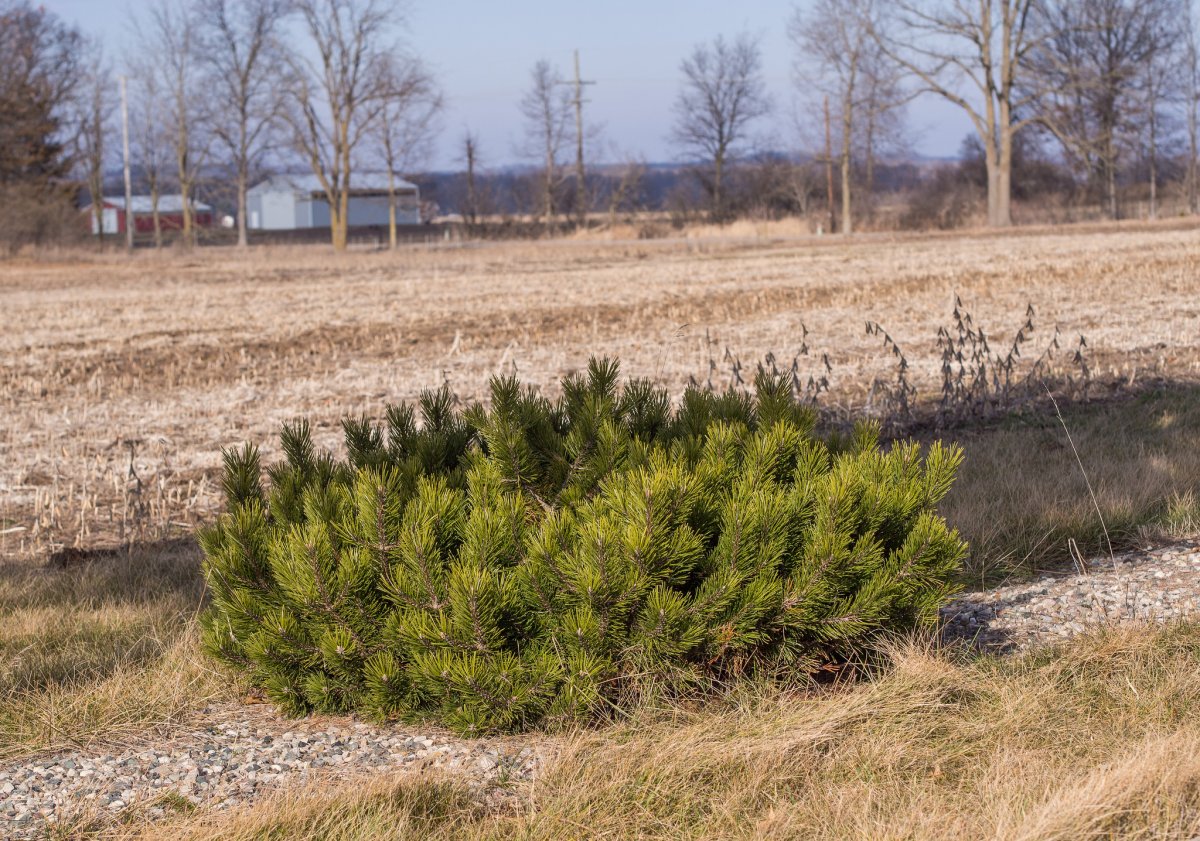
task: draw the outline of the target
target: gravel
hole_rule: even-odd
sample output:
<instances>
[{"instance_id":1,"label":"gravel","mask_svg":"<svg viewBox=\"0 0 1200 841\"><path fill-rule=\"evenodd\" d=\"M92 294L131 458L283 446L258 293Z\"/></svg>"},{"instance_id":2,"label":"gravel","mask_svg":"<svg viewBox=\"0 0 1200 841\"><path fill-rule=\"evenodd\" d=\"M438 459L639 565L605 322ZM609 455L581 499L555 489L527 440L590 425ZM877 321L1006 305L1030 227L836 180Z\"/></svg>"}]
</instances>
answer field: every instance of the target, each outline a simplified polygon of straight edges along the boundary
<instances>
[{"instance_id":1,"label":"gravel","mask_svg":"<svg viewBox=\"0 0 1200 841\"><path fill-rule=\"evenodd\" d=\"M0 768L0 837L15 839L43 838L46 826L85 813L116 816L130 808L152 819L189 804L225 809L246 803L271 789L285 785L384 772L419 773L435 768L460 776L487 801L504 798L504 783L530 780L543 760L542 750L532 743L456 739L442 734L405 732L395 727L372 725L351 718L290 720L278 718L267 706L206 710L206 723L176 735L168 744L144 745L124 751L97 755L78 751L49 755Z\"/></svg>"},{"instance_id":2,"label":"gravel","mask_svg":"<svg viewBox=\"0 0 1200 841\"><path fill-rule=\"evenodd\" d=\"M464 740L437 733L410 733L393 726L368 724L352 718L280 719L270 708L260 705L208 710L195 726L177 734L170 741L144 745L105 755L73 750L0 766L0 836L13 839L43 838L46 826L84 812L117 816L133 808L152 818L188 803L222 809L244 804L277 786L381 772L419 773L434 768L462 776L484 799L503 798L505 783L532 780L548 750L531 740ZM985 651L1009 653L1068 638L1091 627L1139 622L1165 622L1194 616L1200 606L1200 539L1094 562L1086 572L961 595L942 611L946 638L966 640Z\"/></svg>"},{"instance_id":3,"label":"gravel","mask_svg":"<svg viewBox=\"0 0 1200 841\"><path fill-rule=\"evenodd\" d=\"M1080 574L1047 578L960 596L942 611L946 638L967 640L986 652L1009 653L1063 640L1092 628L1152 622L1163 623L1195 617L1200 605L1200 540L1192 540L1153 550L1125 553L1113 559L1092 560Z\"/></svg>"}]
</instances>

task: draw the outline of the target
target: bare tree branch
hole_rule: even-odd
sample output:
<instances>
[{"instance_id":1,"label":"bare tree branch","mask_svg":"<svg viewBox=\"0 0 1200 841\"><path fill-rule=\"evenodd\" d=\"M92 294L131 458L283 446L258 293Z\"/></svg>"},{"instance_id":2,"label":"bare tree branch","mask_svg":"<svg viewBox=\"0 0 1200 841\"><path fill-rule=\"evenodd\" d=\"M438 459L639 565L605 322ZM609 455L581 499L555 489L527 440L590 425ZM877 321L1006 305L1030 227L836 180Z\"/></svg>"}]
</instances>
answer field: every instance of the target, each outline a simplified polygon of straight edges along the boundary
<instances>
[{"instance_id":1,"label":"bare tree branch","mask_svg":"<svg viewBox=\"0 0 1200 841\"><path fill-rule=\"evenodd\" d=\"M711 45L699 44L681 64L684 81L675 103L675 120L672 137L685 153L702 158L709 163L696 173L709 196L711 217L717 222L727 219L726 170L739 153L751 125L771 110L761 71L761 47L755 39L744 34L730 42L719 36Z\"/></svg>"}]
</instances>

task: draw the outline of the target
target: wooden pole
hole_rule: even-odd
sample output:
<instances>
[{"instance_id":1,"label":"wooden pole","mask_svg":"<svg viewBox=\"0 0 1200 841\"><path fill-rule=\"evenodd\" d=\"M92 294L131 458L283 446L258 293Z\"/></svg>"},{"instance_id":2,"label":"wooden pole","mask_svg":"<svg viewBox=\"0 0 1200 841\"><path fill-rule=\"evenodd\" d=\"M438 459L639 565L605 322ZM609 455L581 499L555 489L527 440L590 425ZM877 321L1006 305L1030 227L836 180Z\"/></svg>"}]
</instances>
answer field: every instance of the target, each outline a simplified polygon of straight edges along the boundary
<instances>
[{"instance_id":1,"label":"wooden pole","mask_svg":"<svg viewBox=\"0 0 1200 841\"><path fill-rule=\"evenodd\" d=\"M587 202L586 173L584 155L583 109L584 102L583 91L584 86L594 85L595 81L583 80L581 76L579 52L576 48L574 52L574 79L568 83L573 89L572 103L575 111L576 133L576 206L577 226L582 227L586 224Z\"/></svg>"},{"instance_id":2,"label":"wooden pole","mask_svg":"<svg viewBox=\"0 0 1200 841\"><path fill-rule=\"evenodd\" d=\"M834 233L836 221L834 198L834 182L831 129L829 102L827 95L824 99L825 145L825 156L827 179L827 203L829 234Z\"/></svg>"},{"instance_id":3,"label":"wooden pole","mask_svg":"<svg viewBox=\"0 0 1200 841\"><path fill-rule=\"evenodd\" d=\"M125 206L126 247L128 251L132 252L134 239L134 217L132 209L132 192L128 108L127 83L127 76L121 75L120 80L123 142Z\"/></svg>"},{"instance_id":4,"label":"wooden pole","mask_svg":"<svg viewBox=\"0 0 1200 841\"><path fill-rule=\"evenodd\" d=\"M579 50L574 50L574 59L575 113L576 117L577 151L576 169L577 193L577 208L578 226L583 227L586 223L586 190L585 175L583 125L582 114L582 83L580 71Z\"/></svg>"}]
</instances>

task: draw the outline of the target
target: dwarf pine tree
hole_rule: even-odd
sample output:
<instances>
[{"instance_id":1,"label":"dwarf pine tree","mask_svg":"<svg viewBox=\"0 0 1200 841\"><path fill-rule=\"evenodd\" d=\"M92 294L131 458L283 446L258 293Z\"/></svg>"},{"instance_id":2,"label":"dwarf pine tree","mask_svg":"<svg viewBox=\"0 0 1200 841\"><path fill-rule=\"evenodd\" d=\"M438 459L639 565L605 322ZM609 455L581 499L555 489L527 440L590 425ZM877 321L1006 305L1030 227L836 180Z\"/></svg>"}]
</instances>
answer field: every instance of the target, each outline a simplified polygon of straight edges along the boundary
<instances>
[{"instance_id":1,"label":"dwarf pine tree","mask_svg":"<svg viewBox=\"0 0 1200 841\"><path fill-rule=\"evenodd\" d=\"M925 452L911 442L880 447L875 429L862 425L847 441L824 441L814 433L814 413L797 402L786 380L759 373L754 397L689 390L675 409L663 391L639 380L621 386L615 363L593 360L586 376L568 377L554 402L508 377L492 380L490 406L457 410L447 389L422 395L418 409L390 407L381 426L363 418L344 421L346 460L315 450L307 423L285 425L280 438L285 459L264 471L253 446L225 452L226 513L201 535L212 605L204 620L205 646L241 669L288 713L357 711L383 718L436 718L465 733L506 731L588 717L651 681L698 685L754 673L800 673L858 650L882 630L933 623L966 547L934 511L951 484L962 453L936 443Z\"/></svg>"}]
</instances>

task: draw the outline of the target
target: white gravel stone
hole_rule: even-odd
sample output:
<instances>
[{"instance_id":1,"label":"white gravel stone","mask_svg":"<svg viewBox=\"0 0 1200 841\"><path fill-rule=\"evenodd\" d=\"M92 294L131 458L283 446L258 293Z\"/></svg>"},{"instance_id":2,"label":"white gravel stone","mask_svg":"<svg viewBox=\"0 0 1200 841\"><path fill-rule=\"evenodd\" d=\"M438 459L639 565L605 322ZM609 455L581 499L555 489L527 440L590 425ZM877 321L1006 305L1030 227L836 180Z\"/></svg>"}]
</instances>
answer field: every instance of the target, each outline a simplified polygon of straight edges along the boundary
<instances>
[{"instance_id":1,"label":"white gravel stone","mask_svg":"<svg viewBox=\"0 0 1200 841\"><path fill-rule=\"evenodd\" d=\"M397 727L342 719L284 719L264 705L207 710L203 721L157 745L141 745L119 754L90 753L76 750L0 766L0 839L45 838L48 825L65 819L85 808L117 816L128 808L143 809L152 817L165 814L160 797L170 791L190 802L218 809L241 805L278 786L385 771L420 773L433 769L451 770L466 779L471 787L489 797L499 796L492 784L499 778L515 781L531 779L540 765L541 753L527 745L481 740L466 740L440 735L406 733Z\"/></svg>"},{"instance_id":2,"label":"white gravel stone","mask_svg":"<svg viewBox=\"0 0 1200 841\"><path fill-rule=\"evenodd\" d=\"M1190 540L1163 548L1120 554L1114 559L1093 559L1085 572L961 595L941 611L945 637L966 640L989 652L1013 652L1073 636L1093 628L1119 626L1134 623L1163 623L1197 617L1200 600L1200 540Z\"/></svg>"}]
</instances>

